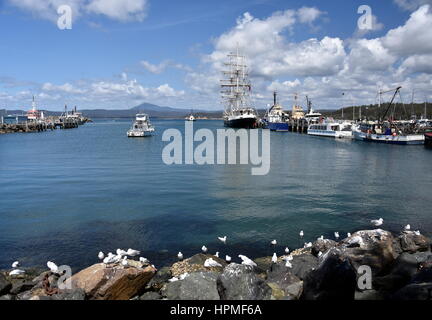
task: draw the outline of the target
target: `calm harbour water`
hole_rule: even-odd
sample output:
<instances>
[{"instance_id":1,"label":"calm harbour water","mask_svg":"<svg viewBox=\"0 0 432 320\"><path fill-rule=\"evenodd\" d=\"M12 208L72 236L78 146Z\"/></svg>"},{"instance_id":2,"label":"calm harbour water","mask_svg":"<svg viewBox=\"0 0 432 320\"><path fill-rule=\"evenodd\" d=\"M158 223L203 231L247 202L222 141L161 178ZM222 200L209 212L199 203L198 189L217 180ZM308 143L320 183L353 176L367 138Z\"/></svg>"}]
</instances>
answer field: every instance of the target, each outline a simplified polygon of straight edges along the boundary
<instances>
[{"instance_id":1,"label":"calm harbour water","mask_svg":"<svg viewBox=\"0 0 432 320\"><path fill-rule=\"evenodd\" d=\"M219 250L222 256L244 254L252 258L271 254L276 250L269 244L272 239L278 239L277 252L282 255L284 246L295 248L322 235L333 239L333 231L339 231L343 235L364 228L371 228L369 221L381 217L385 220L384 228L392 231L399 230L408 223L430 236L432 232L432 169L432 151L421 147L390 146L312 137L293 133L271 133L271 172L266 176L251 176L250 166L209 166L187 165L166 166L161 159L162 148L167 144L161 140L163 130L169 128L184 129L184 121L154 120L157 131L155 137L140 139L127 139L126 133L132 122L128 120L100 120L77 129L29 134L10 134L0 136L0 268L9 268L12 261L19 260L23 267L44 266L47 260L70 265L75 269L84 267L97 262L97 252L131 248L138 249L158 267L176 260L177 251L182 251L186 257L200 251L201 245L207 245L211 254ZM222 129L222 121L197 121L194 128ZM216 236L228 235L227 246L220 243ZM298 235L303 229L306 237L301 241Z\"/></svg>"}]
</instances>

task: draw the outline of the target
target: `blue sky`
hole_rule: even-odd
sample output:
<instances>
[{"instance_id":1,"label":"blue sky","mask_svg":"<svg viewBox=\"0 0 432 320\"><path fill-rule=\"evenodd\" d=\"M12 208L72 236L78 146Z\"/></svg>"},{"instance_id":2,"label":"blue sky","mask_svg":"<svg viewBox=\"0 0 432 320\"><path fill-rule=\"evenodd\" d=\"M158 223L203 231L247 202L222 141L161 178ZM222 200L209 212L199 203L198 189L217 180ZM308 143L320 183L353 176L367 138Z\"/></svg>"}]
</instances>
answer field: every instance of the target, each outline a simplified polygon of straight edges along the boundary
<instances>
[{"instance_id":1,"label":"blue sky","mask_svg":"<svg viewBox=\"0 0 432 320\"><path fill-rule=\"evenodd\" d=\"M0 108L28 107L34 93L41 108L59 111L65 103L83 108L130 108L142 102L147 102L181 108L221 109L217 86L222 58L238 41L249 61L254 89L254 103L257 108L265 107L271 98L271 90L279 90L283 104L291 105L294 93L311 95L318 108L337 108L350 102L340 100L341 92L348 91L351 101L362 103L373 103L378 89L403 84L407 97L413 89L419 101L431 96L431 48L425 42L432 15L427 6L432 0L386 0L370 2L376 28L366 33L359 33L357 29L358 7L367 2L352 0L311 1L265 0L247 1L233 0L229 1L107 0L2 0L0 4ZM61 4L69 4L74 10L72 30L58 30L56 21L59 16L55 9ZM419 35L419 50L407 49L396 38L409 37L417 25L426 35ZM400 36L392 38L392 30L396 30ZM409 45L417 47L414 39L410 39Z\"/></svg>"}]
</instances>

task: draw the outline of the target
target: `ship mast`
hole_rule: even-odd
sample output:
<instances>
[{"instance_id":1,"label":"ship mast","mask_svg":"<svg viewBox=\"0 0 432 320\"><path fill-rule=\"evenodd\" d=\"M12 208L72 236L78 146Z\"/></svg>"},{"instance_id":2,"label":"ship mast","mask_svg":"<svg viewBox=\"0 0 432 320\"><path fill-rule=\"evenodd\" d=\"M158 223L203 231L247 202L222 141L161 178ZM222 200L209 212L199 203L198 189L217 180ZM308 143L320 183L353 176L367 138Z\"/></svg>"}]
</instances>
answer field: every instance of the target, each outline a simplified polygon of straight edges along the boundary
<instances>
[{"instance_id":1,"label":"ship mast","mask_svg":"<svg viewBox=\"0 0 432 320\"><path fill-rule=\"evenodd\" d=\"M225 106L225 115L233 114L236 111L243 109L250 109L250 97L251 85L248 77L249 77L247 66L245 63L245 56L239 54L239 49L237 45L236 53L230 53L228 56L228 62L224 64L228 69L222 72L225 78L221 80L221 96Z\"/></svg>"}]
</instances>

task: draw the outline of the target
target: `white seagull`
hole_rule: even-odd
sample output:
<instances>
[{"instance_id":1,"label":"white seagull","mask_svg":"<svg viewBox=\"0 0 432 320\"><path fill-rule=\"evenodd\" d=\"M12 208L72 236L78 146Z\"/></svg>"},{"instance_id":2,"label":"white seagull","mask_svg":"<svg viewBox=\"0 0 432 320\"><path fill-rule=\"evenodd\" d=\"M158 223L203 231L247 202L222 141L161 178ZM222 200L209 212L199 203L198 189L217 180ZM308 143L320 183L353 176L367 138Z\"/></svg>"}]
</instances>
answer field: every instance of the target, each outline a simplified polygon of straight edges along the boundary
<instances>
[{"instance_id":1,"label":"white seagull","mask_svg":"<svg viewBox=\"0 0 432 320\"><path fill-rule=\"evenodd\" d=\"M319 250L318 257L321 257L323 253L320 251Z\"/></svg>"},{"instance_id":2,"label":"white seagull","mask_svg":"<svg viewBox=\"0 0 432 320\"><path fill-rule=\"evenodd\" d=\"M9 276L14 276L24 274L25 272L24 270L16 269L14 270L12 270L9 274Z\"/></svg>"},{"instance_id":3,"label":"white seagull","mask_svg":"<svg viewBox=\"0 0 432 320\"><path fill-rule=\"evenodd\" d=\"M348 238L351 237L351 233L347 233L347 236Z\"/></svg>"},{"instance_id":4,"label":"white seagull","mask_svg":"<svg viewBox=\"0 0 432 320\"><path fill-rule=\"evenodd\" d=\"M383 225L384 221L383 218L381 218L377 220L371 220L371 224L375 226L379 226Z\"/></svg>"},{"instance_id":5,"label":"white seagull","mask_svg":"<svg viewBox=\"0 0 432 320\"><path fill-rule=\"evenodd\" d=\"M49 268L52 273L56 273L57 274L59 272L58 267L54 262L48 261L47 263L47 267Z\"/></svg>"},{"instance_id":6,"label":"white seagull","mask_svg":"<svg viewBox=\"0 0 432 320\"><path fill-rule=\"evenodd\" d=\"M19 267L20 263L19 265L19 261L16 261L12 263L12 268L16 268Z\"/></svg>"},{"instance_id":7,"label":"white seagull","mask_svg":"<svg viewBox=\"0 0 432 320\"><path fill-rule=\"evenodd\" d=\"M216 255L214 256L219 258L219 252L216 252L215 254Z\"/></svg>"},{"instance_id":8,"label":"white seagull","mask_svg":"<svg viewBox=\"0 0 432 320\"><path fill-rule=\"evenodd\" d=\"M203 253L206 253L208 250L206 246L202 246L201 250L202 250Z\"/></svg>"},{"instance_id":9,"label":"white seagull","mask_svg":"<svg viewBox=\"0 0 432 320\"><path fill-rule=\"evenodd\" d=\"M273 240L272 239L271 244L275 246L276 244L277 246L277 240Z\"/></svg>"},{"instance_id":10,"label":"white seagull","mask_svg":"<svg viewBox=\"0 0 432 320\"><path fill-rule=\"evenodd\" d=\"M285 248L285 252L287 255L290 251L288 247Z\"/></svg>"},{"instance_id":11,"label":"white seagull","mask_svg":"<svg viewBox=\"0 0 432 320\"><path fill-rule=\"evenodd\" d=\"M339 239L340 235L339 236L339 232L334 232L335 238L338 239Z\"/></svg>"},{"instance_id":12,"label":"white seagull","mask_svg":"<svg viewBox=\"0 0 432 320\"><path fill-rule=\"evenodd\" d=\"M141 253L140 251L129 248L126 253L127 257L128 256L134 257L137 256Z\"/></svg>"},{"instance_id":13,"label":"white seagull","mask_svg":"<svg viewBox=\"0 0 432 320\"><path fill-rule=\"evenodd\" d=\"M275 252L272 257L272 263L275 263L276 264L278 259L277 255Z\"/></svg>"},{"instance_id":14,"label":"white seagull","mask_svg":"<svg viewBox=\"0 0 432 320\"><path fill-rule=\"evenodd\" d=\"M108 256L103 259L103 263L107 265L108 264L110 264L114 262L114 257L116 256L111 253L109 253Z\"/></svg>"},{"instance_id":15,"label":"white seagull","mask_svg":"<svg viewBox=\"0 0 432 320\"><path fill-rule=\"evenodd\" d=\"M292 266L291 262L293 259L293 258L291 255L285 258L286 264L284 265L288 268L292 268Z\"/></svg>"},{"instance_id":16,"label":"white seagull","mask_svg":"<svg viewBox=\"0 0 432 320\"><path fill-rule=\"evenodd\" d=\"M231 262L232 258L230 256L226 255L225 259L227 262Z\"/></svg>"},{"instance_id":17,"label":"white seagull","mask_svg":"<svg viewBox=\"0 0 432 320\"><path fill-rule=\"evenodd\" d=\"M414 234L418 236L422 235L421 234L420 231L414 231Z\"/></svg>"},{"instance_id":18,"label":"white seagull","mask_svg":"<svg viewBox=\"0 0 432 320\"><path fill-rule=\"evenodd\" d=\"M117 255L122 256L128 255L127 254L127 252L121 249L117 249L116 251Z\"/></svg>"},{"instance_id":19,"label":"white seagull","mask_svg":"<svg viewBox=\"0 0 432 320\"><path fill-rule=\"evenodd\" d=\"M242 264L244 265L257 267L256 263L247 257L243 255L239 255L238 257L242 260Z\"/></svg>"},{"instance_id":20,"label":"white seagull","mask_svg":"<svg viewBox=\"0 0 432 320\"><path fill-rule=\"evenodd\" d=\"M310 243L305 243L304 248L311 248L313 246L312 242L308 242Z\"/></svg>"},{"instance_id":21,"label":"white seagull","mask_svg":"<svg viewBox=\"0 0 432 320\"><path fill-rule=\"evenodd\" d=\"M128 265L127 257L125 256L121 262L121 263L123 267L127 267Z\"/></svg>"},{"instance_id":22,"label":"white seagull","mask_svg":"<svg viewBox=\"0 0 432 320\"><path fill-rule=\"evenodd\" d=\"M140 256L139 261L144 264L150 263L149 262L149 260L147 258L141 257Z\"/></svg>"},{"instance_id":23,"label":"white seagull","mask_svg":"<svg viewBox=\"0 0 432 320\"><path fill-rule=\"evenodd\" d=\"M225 237L218 237L218 238L221 242L225 244L227 240L227 236L223 236Z\"/></svg>"},{"instance_id":24,"label":"white seagull","mask_svg":"<svg viewBox=\"0 0 432 320\"><path fill-rule=\"evenodd\" d=\"M407 231L411 230L411 228L410 224L409 224L405 226L404 230Z\"/></svg>"},{"instance_id":25,"label":"white seagull","mask_svg":"<svg viewBox=\"0 0 432 320\"><path fill-rule=\"evenodd\" d=\"M324 236L323 235L316 240L324 240Z\"/></svg>"},{"instance_id":26,"label":"white seagull","mask_svg":"<svg viewBox=\"0 0 432 320\"><path fill-rule=\"evenodd\" d=\"M180 251L177 256L178 258L178 259L182 260L183 259L183 255Z\"/></svg>"},{"instance_id":27,"label":"white seagull","mask_svg":"<svg viewBox=\"0 0 432 320\"><path fill-rule=\"evenodd\" d=\"M105 256L103 252L99 252L98 256L99 260L104 260Z\"/></svg>"},{"instance_id":28,"label":"white seagull","mask_svg":"<svg viewBox=\"0 0 432 320\"><path fill-rule=\"evenodd\" d=\"M204 267L222 267L222 265L216 261L211 258L207 259L204 263Z\"/></svg>"},{"instance_id":29,"label":"white seagull","mask_svg":"<svg viewBox=\"0 0 432 320\"><path fill-rule=\"evenodd\" d=\"M304 232L302 229L299 234L301 238L302 237L304 236Z\"/></svg>"}]
</instances>

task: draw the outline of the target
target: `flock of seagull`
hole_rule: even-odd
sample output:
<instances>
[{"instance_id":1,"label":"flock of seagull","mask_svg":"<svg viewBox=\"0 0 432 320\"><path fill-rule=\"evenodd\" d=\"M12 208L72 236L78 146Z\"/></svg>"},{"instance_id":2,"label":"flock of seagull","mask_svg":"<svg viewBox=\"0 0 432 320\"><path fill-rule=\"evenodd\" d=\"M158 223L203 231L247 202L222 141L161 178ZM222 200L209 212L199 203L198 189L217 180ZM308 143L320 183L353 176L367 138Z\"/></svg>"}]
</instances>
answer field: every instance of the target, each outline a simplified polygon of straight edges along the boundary
<instances>
[{"instance_id":1,"label":"flock of seagull","mask_svg":"<svg viewBox=\"0 0 432 320\"><path fill-rule=\"evenodd\" d=\"M110 252L106 255L101 251L98 255L98 259L102 261L106 266L111 265L120 264L125 268L129 266L128 257L136 257L140 255L140 251L129 248L128 250L117 249L115 254ZM12 263L12 270L9 274L9 276L16 276L25 274L25 270L19 269L20 265L19 260ZM294 256L290 255L289 256L290 250L287 246L284 251L286 255L283 258L286 267L292 268L291 260L292 262ZM237 255L241 260L243 265L256 267L258 265L252 260L244 255ZM222 267L221 264L212 258L207 258L204 263L204 267ZM50 271L55 274L59 274L59 268L53 261L48 261L47 266ZM381 218L370 221L372 225L378 227L384 225L384 220ZM184 274L179 277L175 277L169 280L174 281L183 280L188 274ZM219 237L217 239L225 245L227 242L227 236ZM143 264L149 264L149 260L143 257L139 257L139 261ZM276 264L278 260L278 256L275 252L272 257L271 261ZM304 243L304 248L309 248L313 246L312 242ZM184 259L183 253L179 252L177 257L180 261ZM225 259L226 262L230 263L233 259L226 254ZM207 253L208 249L204 244L201 249L203 253ZM275 247L278 243L277 240L273 240L269 243ZM411 231L411 227L409 224L404 227L405 231ZM340 236L339 232L334 232L334 237L338 240ZM300 238L303 238L305 234L302 229L299 234ZM213 256L219 258L220 253L216 252ZM420 231L414 231L415 235L420 235ZM324 240L324 236L320 236L317 240ZM347 233L347 237L351 237L351 233ZM318 252L318 256L322 256L322 252Z\"/></svg>"}]
</instances>

